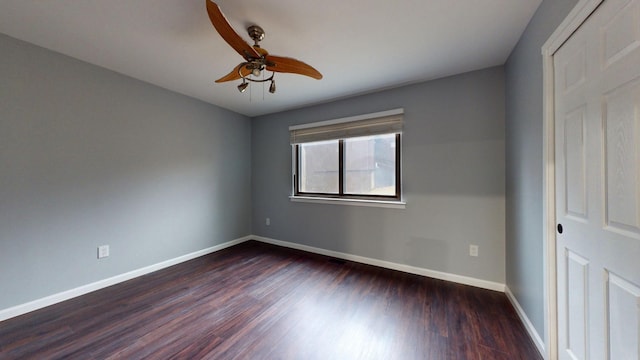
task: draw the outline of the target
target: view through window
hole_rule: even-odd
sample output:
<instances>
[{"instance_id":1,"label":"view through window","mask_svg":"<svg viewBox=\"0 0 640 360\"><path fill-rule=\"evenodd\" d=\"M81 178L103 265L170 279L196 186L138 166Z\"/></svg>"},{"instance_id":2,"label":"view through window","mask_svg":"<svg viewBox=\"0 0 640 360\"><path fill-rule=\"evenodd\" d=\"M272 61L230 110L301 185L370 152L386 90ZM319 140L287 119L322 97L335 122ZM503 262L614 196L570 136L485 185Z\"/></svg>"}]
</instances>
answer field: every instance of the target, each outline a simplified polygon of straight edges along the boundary
<instances>
[{"instance_id":1,"label":"view through window","mask_svg":"<svg viewBox=\"0 0 640 360\"><path fill-rule=\"evenodd\" d=\"M309 193L322 193L339 194L339 140L333 140L331 141L326 141L306 143L299 146L299 157L300 161L299 168L300 179L299 186L300 192Z\"/></svg>"},{"instance_id":2,"label":"view through window","mask_svg":"<svg viewBox=\"0 0 640 360\"><path fill-rule=\"evenodd\" d=\"M344 154L345 160L345 186L344 193L349 194L378 195L395 196L396 190L395 186L396 174L396 139L395 134L382 135L345 139L345 150Z\"/></svg>"}]
</instances>

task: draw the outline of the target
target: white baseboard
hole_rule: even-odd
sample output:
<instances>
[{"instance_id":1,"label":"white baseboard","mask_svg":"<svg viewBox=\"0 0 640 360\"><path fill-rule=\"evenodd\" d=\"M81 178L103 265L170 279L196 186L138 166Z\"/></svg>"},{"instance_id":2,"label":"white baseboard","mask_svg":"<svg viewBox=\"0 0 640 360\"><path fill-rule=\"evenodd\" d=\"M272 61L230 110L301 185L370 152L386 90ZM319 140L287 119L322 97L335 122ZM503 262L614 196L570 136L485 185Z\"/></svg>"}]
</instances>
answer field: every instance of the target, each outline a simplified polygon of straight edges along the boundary
<instances>
[{"instance_id":1,"label":"white baseboard","mask_svg":"<svg viewBox=\"0 0 640 360\"><path fill-rule=\"evenodd\" d=\"M0 310L0 321L14 317L79 296L113 285L171 266L233 246L252 239L262 242L342 259L434 278L501 292L507 291L507 295L516 308L526 327L538 347L544 349L544 345L539 336L513 296L506 288L504 284L465 276L448 273L402 264L319 248L269 238L260 236L250 235L208 248L115 276L26 303L9 308Z\"/></svg>"},{"instance_id":2,"label":"white baseboard","mask_svg":"<svg viewBox=\"0 0 640 360\"><path fill-rule=\"evenodd\" d=\"M386 261L345 253L323 249L269 238L260 236L253 236L252 239L271 244L295 249L328 256L361 263L400 271L429 277L477 287L501 292L505 292L505 285L500 283L475 278L432 270L418 267Z\"/></svg>"},{"instance_id":3,"label":"white baseboard","mask_svg":"<svg viewBox=\"0 0 640 360\"><path fill-rule=\"evenodd\" d=\"M168 267L209 254L254 238L253 236L247 236L237 239L171 259L112 277L52 295L26 303L9 308L0 310L0 321L15 317L36 310L79 296L113 285Z\"/></svg>"},{"instance_id":4,"label":"white baseboard","mask_svg":"<svg viewBox=\"0 0 640 360\"><path fill-rule=\"evenodd\" d=\"M509 288L505 285L505 292L508 298L514 307L517 313L524 325L530 336L533 340L539 352L544 359L545 355L545 345L543 340L531 322L526 314L513 294Z\"/></svg>"}]
</instances>

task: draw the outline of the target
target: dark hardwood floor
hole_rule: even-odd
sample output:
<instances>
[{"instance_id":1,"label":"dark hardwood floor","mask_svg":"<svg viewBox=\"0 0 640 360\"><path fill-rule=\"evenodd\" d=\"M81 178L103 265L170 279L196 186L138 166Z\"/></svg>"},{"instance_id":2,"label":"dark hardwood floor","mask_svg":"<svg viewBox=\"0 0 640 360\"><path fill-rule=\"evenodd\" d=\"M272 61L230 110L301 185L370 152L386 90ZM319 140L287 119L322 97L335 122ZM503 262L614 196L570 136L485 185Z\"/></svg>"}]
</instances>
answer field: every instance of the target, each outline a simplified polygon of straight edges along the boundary
<instances>
[{"instance_id":1,"label":"dark hardwood floor","mask_svg":"<svg viewBox=\"0 0 640 360\"><path fill-rule=\"evenodd\" d=\"M0 323L0 359L265 359L541 359L505 294L274 246L253 241L239 245L18 317Z\"/></svg>"}]
</instances>

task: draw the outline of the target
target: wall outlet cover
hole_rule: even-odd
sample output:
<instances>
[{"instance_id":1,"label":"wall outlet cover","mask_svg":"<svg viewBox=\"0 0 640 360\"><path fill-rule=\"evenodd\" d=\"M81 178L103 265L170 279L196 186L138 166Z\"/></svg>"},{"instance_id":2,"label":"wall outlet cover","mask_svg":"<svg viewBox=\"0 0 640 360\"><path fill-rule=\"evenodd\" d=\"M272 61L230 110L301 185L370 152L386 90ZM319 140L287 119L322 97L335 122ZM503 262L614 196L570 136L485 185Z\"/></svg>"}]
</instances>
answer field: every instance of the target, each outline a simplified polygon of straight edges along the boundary
<instances>
[{"instance_id":1,"label":"wall outlet cover","mask_svg":"<svg viewBox=\"0 0 640 360\"><path fill-rule=\"evenodd\" d=\"M109 245L100 245L102 246L98 246L98 259L102 258L110 256L109 255Z\"/></svg>"}]
</instances>

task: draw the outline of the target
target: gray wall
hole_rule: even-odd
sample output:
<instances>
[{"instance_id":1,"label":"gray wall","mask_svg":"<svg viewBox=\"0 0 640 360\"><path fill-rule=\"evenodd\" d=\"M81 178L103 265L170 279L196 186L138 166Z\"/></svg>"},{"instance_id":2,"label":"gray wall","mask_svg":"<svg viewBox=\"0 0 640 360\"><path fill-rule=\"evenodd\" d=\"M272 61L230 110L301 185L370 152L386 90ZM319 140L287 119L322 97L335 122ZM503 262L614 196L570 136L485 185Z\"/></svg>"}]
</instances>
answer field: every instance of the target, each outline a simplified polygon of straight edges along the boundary
<instances>
[{"instance_id":1,"label":"gray wall","mask_svg":"<svg viewBox=\"0 0 640 360\"><path fill-rule=\"evenodd\" d=\"M250 158L251 124L248 118L8 37L0 34L0 184L0 309L6 308L219 244L251 233ZM111 257L96 260L96 247L102 244L111 245Z\"/></svg>"},{"instance_id":2,"label":"gray wall","mask_svg":"<svg viewBox=\"0 0 640 360\"><path fill-rule=\"evenodd\" d=\"M496 67L443 79L252 119L252 159L253 233L258 235L310 246L503 283L505 279L504 252L505 201L504 188L504 68ZM390 209L290 202L291 174L291 150L287 126L399 108L405 108L405 124L403 138L403 183L407 209ZM480 257L468 257L469 243L480 245ZM265 226L265 217L271 218L271 226Z\"/></svg>"},{"instance_id":3,"label":"gray wall","mask_svg":"<svg viewBox=\"0 0 640 360\"><path fill-rule=\"evenodd\" d=\"M551 34L564 19L575 5L578 0L545 0L538 9L505 65L506 77L506 254L507 285L513 293L540 335L544 337L543 258L542 204L543 200L543 143L542 64L541 47Z\"/></svg>"},{"instance_id":4,"label":"gray wall","mask_svg":"<svg viewBox=\"0 0 640 360\"><path fill-rule=\"evenodd\" d=\"M287 241L500 282L505 282L505 214L506 218L506 282L539 332L543 335L542 222L542 81L540 47L578 0L544 0L506 64L504 72L500 67L254 119L242 116L34 46L0 35L0 290L0 309L6 308L237 238L252 233ZM290 203L290 153L287 126L390 109L405 107L404 164L405 210L297 203ZM96 245L111 244L112 257L96 261ZM480 258L468 258L468 243L480 244ZM506 78L506 215L505 210L505 113L504 82ZM265 227L264 218L270 217L273 225ZM249 220L253 195L252 225Z\"/></svg>"}]
</instances>

